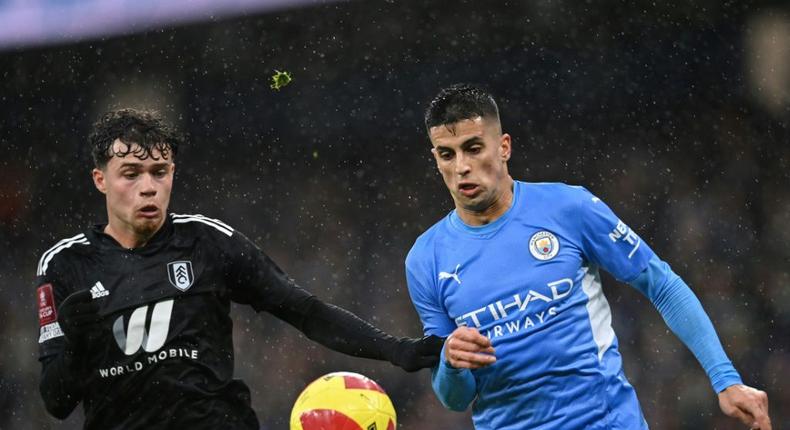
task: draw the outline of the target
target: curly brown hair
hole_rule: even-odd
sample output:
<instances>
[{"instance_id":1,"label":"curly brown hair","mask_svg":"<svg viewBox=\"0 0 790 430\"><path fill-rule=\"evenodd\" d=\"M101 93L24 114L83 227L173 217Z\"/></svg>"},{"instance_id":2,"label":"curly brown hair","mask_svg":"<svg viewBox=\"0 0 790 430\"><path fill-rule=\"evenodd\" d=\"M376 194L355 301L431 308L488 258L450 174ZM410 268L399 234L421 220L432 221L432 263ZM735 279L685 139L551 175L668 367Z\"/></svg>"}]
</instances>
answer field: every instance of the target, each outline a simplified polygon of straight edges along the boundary
<instances>
[{"instance_id":1,"label":"curly brown hair","mask_svg":"<svg viewBox=\"0 0 790 430\"><path fill-rule=\"evenodd\" d=\"M153 111L126 108L108 112L101 116L93 125L88 139L91 146L91 152L96 167L104 168L113 156L124 157L130 154L141 160L149 158L160 159L154 155L154 150L158 150L162 159L174 158L180 145L184 142L185 136L163 121L157 112ZM113 148L113 144L117 138L125 145L119 148Z\"/></svg>"}]
</instances>

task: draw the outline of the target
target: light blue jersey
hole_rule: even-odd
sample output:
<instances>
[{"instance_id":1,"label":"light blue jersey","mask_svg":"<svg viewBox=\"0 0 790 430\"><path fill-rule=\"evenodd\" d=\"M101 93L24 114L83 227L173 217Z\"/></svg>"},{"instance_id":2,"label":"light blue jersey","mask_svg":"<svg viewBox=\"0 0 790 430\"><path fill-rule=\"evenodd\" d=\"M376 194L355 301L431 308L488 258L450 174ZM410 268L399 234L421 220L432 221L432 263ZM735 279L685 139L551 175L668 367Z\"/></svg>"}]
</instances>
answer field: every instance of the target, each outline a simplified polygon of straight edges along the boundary
<instances>
[{"instance_id":1,"label":"light blue jersey","mask_svg":"<svg viewBox=\"0 0 790 430\"><path fill-rule=\"evenodd\" d=\"M488 225L477 227L466 226L454 211L420 236L407 257L406 266L410 294L427 333L446 337L458 326L474 327L490 338L496 351L497 360L492 366L472 371L476 397L473 408L473 420L477 429L641 429L647 427L634 391L623 373L617 338L612 328L610 307L602 291L599 270L605 270L621 281L631 282L641 274L654 256L652 250L600 200L583 188L555 183L527 183L515 181L512 206L504 215Z\"/></svg>"}]
</instances>

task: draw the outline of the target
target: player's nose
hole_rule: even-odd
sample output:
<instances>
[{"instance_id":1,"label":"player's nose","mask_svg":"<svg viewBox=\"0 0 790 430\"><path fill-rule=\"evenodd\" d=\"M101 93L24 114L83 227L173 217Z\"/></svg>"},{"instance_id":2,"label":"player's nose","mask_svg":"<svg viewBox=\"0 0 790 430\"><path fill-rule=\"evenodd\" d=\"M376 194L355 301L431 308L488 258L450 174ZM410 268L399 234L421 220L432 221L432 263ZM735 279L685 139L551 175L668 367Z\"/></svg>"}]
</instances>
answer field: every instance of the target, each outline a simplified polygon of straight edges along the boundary
<instances>
[{"instance_id":1,"label":"player's nose","mask_svg":"<svg viewBox=\"0 0 790 430\"><path fill-rule=\"evenodd\" d=\"M456 173L462 176L468 173L471 169L471 168L466 158L462 155L458 155L455 159L455 163L454 167Z\"/></svg>"},{"instance_id":2,"label":"player's nose","mask_svg":"<svg viewBox=\"0 0 790 430\"><path fill-rule=\"evenodd\" d=\"M157 192L154 178L149 174L145 174L142 178L141 185L140 194L144 196L154 196Z\"/></svg>"}]
</instances>

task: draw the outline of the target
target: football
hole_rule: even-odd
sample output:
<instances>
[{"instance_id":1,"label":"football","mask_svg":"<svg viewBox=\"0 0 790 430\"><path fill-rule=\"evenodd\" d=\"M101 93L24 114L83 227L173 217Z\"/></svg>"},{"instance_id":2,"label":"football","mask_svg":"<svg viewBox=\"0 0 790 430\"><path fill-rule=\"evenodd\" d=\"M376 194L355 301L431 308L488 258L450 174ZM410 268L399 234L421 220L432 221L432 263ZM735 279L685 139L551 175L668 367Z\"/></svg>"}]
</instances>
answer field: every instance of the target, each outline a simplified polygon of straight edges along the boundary
<instances>
[{"instance_id":1,"label":"football","mask_svg":"<svg viewBox=\"0 0 790 430\"><path fill-rule=\"evenodd\" d=\"M390 399L380 385L365 376L350 372L334 372L323 376L310 383L298 397L291 412L290 423L290 430L396 430L396 412Z\"/></svg>"}]
</instances>

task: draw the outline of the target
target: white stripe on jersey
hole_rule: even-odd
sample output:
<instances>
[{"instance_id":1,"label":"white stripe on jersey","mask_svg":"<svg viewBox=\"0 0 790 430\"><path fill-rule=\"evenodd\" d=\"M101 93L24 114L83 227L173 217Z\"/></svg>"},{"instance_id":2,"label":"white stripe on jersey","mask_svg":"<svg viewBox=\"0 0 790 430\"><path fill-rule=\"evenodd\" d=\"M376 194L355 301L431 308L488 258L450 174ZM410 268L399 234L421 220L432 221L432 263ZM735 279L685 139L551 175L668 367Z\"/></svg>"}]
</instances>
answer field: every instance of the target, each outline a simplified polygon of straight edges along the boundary
<instances>
[{"instance_id":1,"label":"white stripe on jersey","mask_svg":"<svg viewBox=\"0 0 790 430\"><path fill-rule=\"evenodd\" d=\"M600 277L597 267L594 266L585 268L587 272L584 276L581 282L583 290L588 297L588 301L586 305L591 326L593 338L598 348L598 357L600 362L604 353L612 344L614 340L615 334L611 324L612 319L610 306L606 298L603 293Z\"/></svg>"},{"instance_id":2,"label":"white stripe on jersey","mask_svg":"<svg viewBox=\"0 0 790 430\"><path fill-rule=\"evenodd\" d=\"M37 268L37 273L41 271L42 262L48 254L63 244L67 242L79 239L85 236L81 233L73 237L64 239L58 242L53 246L43 253L39 261Z\"/></svg>"},{"instance_id":3,"label":"white stripe on jersey","mask_svg":"<svg viewBox=\"0 0 790 430\"><path fill-rule=\"evenodd\" d=\"M174 218L198 218L215 223L221 226L230 231L234 231L234 229L225 223L219 220L214 218L210 218L201 214L170 214Z\"/></svg>"},{"instance_id":4,"label":"white stripe on jersey","mask_svg":"<svg viewBox=\"0 0 790 430\"><path fill-rule=\"evenodd\" d=\"M175 214L174 216L173 222L174 224L179 223L195 222L199 222L213 227L228 236L232 236L233 232L232 228L228 227L223 223L217 223L210 219L205 217L197 216L180 215L177 219Z\"/></svg>"},{"instance_id":5,"label":"white stripe on jersey","mask_svg":"<svg viewBox=\"0 0 790 430\"><path fill-rule=\"evenodd\" d=\"M85 238L84 234L78 234L76 236L62 240L44 253L39 261L37 271L37 275L40 276L45 275L49 263L54 256L62 250L70 247L75 244L89 244L89 241Z\"/></svg>"}]
</instances>

